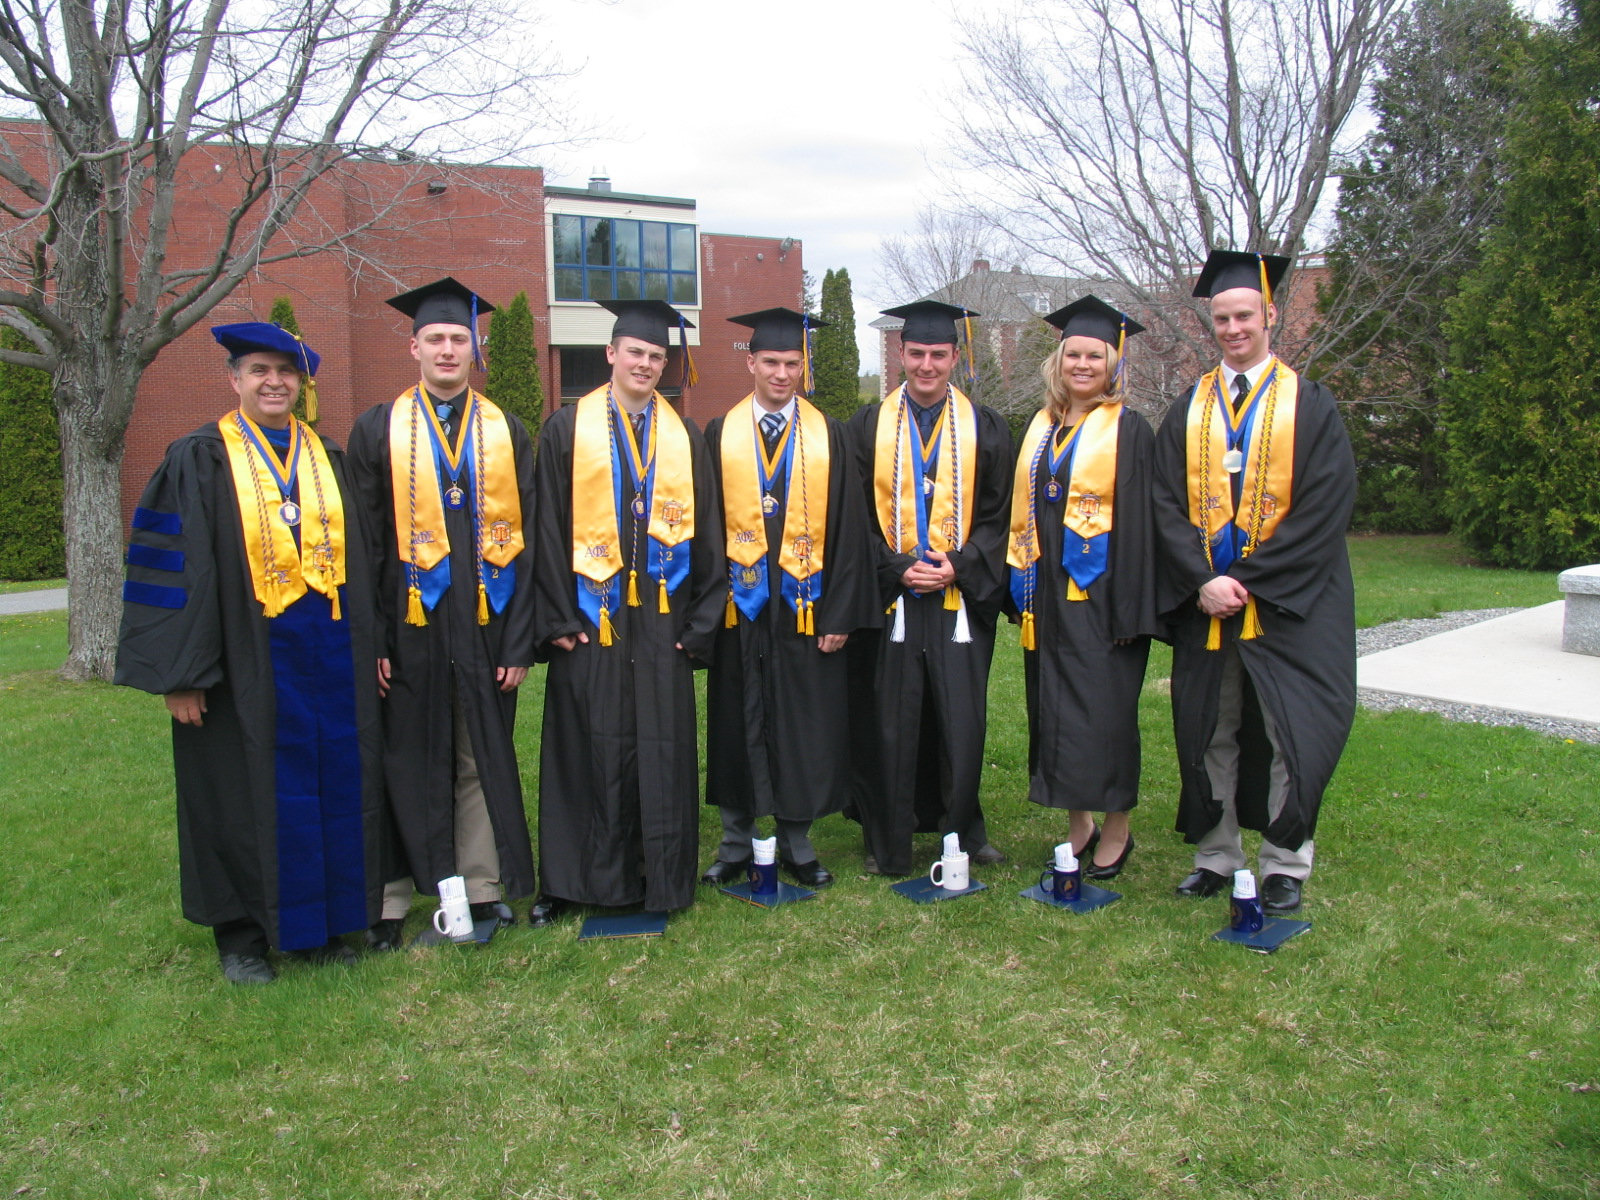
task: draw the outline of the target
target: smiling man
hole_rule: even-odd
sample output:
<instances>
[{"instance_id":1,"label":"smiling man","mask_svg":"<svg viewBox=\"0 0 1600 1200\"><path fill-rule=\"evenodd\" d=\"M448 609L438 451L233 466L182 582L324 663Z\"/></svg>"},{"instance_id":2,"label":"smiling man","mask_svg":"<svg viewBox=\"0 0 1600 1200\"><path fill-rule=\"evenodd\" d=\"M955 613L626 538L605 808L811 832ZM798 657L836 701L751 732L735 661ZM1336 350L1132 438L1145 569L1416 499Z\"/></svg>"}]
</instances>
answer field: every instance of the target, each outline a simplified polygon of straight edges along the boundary
<instances>
[{"instance_id":1,"label":"smiling man","mask_svg":"<svg viewBox=\"0 0 1600 1200\"><path fill-rule=\"evenodd\" d=\"M533 506L533 445L522 423L469 386L469 370L479 361L478 319L494 307L448 277L394 298L387 303L413 320L409 350L421 379L393 401L371 407L358 418L350 436L351 472L373 531L374 555L381 565L378 596L382 631L377 669L384 710L386 779L408 870L386 888L382 920L369 935L377 948L397 949L414 890L436 896L439 879L462 874L475 919L513 920L505 900L534 892L534 867L513 740L517 692L534 658L531 551L524 532Z\"/></svg>"},{"instance_id":2,"label":"smiling man","mask_svg":"<svg viewBox=\"0 0 1600 1200\"><path fill-rule=\"evenodd\" d=\"M615 907L642 903L651 913L681 909L692 903L696 873L699 775L693 670L711 660L726 590L721 517L711 465L702 436L656 389L669 357L671 329L679 329L686 379L693 375L685 338L688 323L664 301L615 301L603 305L617 315L607 350L611 381L549 417L540 436L535 566L538 574L536 641L548 665L540 769L540 847L542 896L529 915L534 926L550 924L568 903Z\"/></svg>"},{"instance_id":3,"label":"smiling man","mask_svg":"<svg viewBox=\"0 0 1600 1200\"><path fill-rule=\"evenodd\" d=\"M708 683L707 802L719 807L724 839L701 882L721 886L745 879L758 817L774 817L780 865L806 887L825 887L834 878L819 861L808 834L813 821L843 808L850 779L847 642L853 631L880 623L862 497L845 429L797 393L808 372L808 329L824 324L785 307L728 318L750 330L746 361L754 389L727 414L708 423L706 438L722 496L728 571L726 610Z\"/></svg>"},{"instance_id":4,"label":"smiling man","mask_svg":"<svg viewBox=\"0 0 1600 1200\"><path fill-rule=\"evenodd\" d=\"M371 583L359 509L351 502L339 449L291 415L296 401L320 362L315 352L275 324L246 323L215 327L212 334L226 350L238 408L173 443L134 512L115 682L163 696L172 718L183 911L188 920L212 927L224 976L236 985L272 982L269 948L318 962L349 962L355 954L337 939L375 921L384 877L382 787L374 660Z\"/></svg>"},{"instance_id":5,"label":"smiling man","mask_svg":"<svg viewBox=\"0 0 1600 1200\"><path fill-rule=\"evenodd\" d=\"M1156 602L1173 642L1172 706L1182 785L1177 827L1196 848L1195 869L1176 888L1181 896L1208 897L1228 887L1232 871L1246 866L1239 829L1259 830L1263 906L1271 913L1295 912L1312 868L1317 813L1351 727L1356 699L1353 588L1345 540L1356 489L1353 455L1333 398L1323 385L1303 379L1271 353L1270 336L1278 314L1271 295L1289 267L1285 257L1215 250L1206 262L1193 294L1209 298L1210 320L1224 360L1169 409L1156 441L1154 503L1163 558Z\"/></svg>"},{"instance_id":6,"label":"smiling man","mask_svg":"<svg viewBox=\"0 0 1600 1200\"><path fill-rule=\"evenodd\" d=\"M886 628L872 639L852 639L855 720L876 722L876 745L857 739L857 776L853 809L863 824L871 872L893 876L911 873L914 832L956 833L975 864L999 863L1004 856L990 844L979 800L986 722L986 692L997 618L1006 591L1012 447L1008 426L994 410L974 403L950 383L959 360L957 324L978 315L955 305L923 301L884 311L903 320L900 359L906 381L880 404L863 407L849 424L876 529L872 533L880 607L888 612ZM873 681L870 691L861 685L869 668Z\"/></svg>"}]
</instances>

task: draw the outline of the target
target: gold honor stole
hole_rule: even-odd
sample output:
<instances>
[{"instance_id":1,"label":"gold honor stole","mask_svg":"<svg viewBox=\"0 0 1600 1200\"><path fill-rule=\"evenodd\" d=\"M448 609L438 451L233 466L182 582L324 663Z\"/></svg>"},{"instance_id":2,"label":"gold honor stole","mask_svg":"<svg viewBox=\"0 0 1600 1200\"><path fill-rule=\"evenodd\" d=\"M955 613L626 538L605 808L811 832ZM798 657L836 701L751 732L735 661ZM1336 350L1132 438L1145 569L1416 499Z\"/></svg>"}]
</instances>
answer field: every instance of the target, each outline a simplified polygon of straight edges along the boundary
<instances>
[{"instance_id":1,"label":"gold honor stole","mask_svg":"<svg viewBox=\"0 0 1600 1200\"><path fill-rule=\"evenodd\" d=\"M1194 390L1187 415L1186 442L1188 518L1200 535L1209 569L1225 571L1235 559L1245 559L1264 541L1271 537L1291 505L1298 375L1274 356L1267 372L1259 379L1237 419L1227 401L1221 366L1203 376ZM1231 479L1225 463L1231 434L1237 444L1243 428L1241 502L1235 512ZM1263 633L1253 595L1247 605L1240 639L1251 640ZM1244 534L1244 544L1219 565L1214 551L1225 538L1236 538L1235 530ZM1221 619L1211 618L1206 648L1215 651L1221 647Z\"/></svg>"},{"instance_id":2,"label":"gold honor stole","mask_svg":"<svg viewBox=\"0 0 1600 1200\"><path fill-rule=\"evenodd\" d=\"M928 547L918 545L918 503L911 457L918 452L913 440L914 417L909 410L910 400L903 385L882 402L875 439L874 472L875 506L881 530L892 550L921 558L927 548L942 551L959 550L970 534L976 495L977 418L975 405L960 391L952 388L942 418L940 464L928 512ZM958 607L957 585L952 584L946 594L946 609Z\"/></svg>"},{"instance_id":3,"label":"gold honor stole","mask_svg":"<svg viewBox=\"0 0 1600 1200\"><path fill-rule=\"evenodd\" d=\"M419 626L427 624L420 578L449 557L450 545L444 517L442 484L435 457L435 439L456 469L457 457L470 445L474 460L469 463L478 543L474 548L478 593L478 624L487 624L489 617L483 563L501 570L511 565L524 548L523 520L510 429L504 413L484 396L469 388L458 447L452 450L435 413L423 400L424 387L420 384L397 397L391 408L389 434L392 499L399 556L407 565L409 587L406 623ZM436 594L426 607L430 609L439 601Z\"/></svg>"},{"instance_id":4,"label":"gold honor stole","mask_svg":"<svg viewBox=\"0 0 1600 1200\"><path fill-rule=\"evenodd\" d=\"M617 474L620 464L616 444L609 384L593 391L578 401L575 423L572 474L572 540L573 570L589 594L599 598L597 627L601 645L611 646L616 635L611 622L612 585L623 567L616 498L624 481ZM694 487L691 444L683 420L661 396L654 393L651 436L654 446L648 536L661 550L658 557L653 545L649 565L658 568L659 611L669 611L670 584L687 576L687 554L670 574L661 560L672 561L674 548L691 540L694 533ZM628 604L638 606L637 587L630 588Z\"/></svg>"},{"instance_id":5,"label":"gold honor stole","mask_svg":"<svg viewBox=\"0 0 1600 1200\"><path fill-rule=\"evenodd\" d=\"M241 522L244 546L255 594L267 618L277 617L310 588L330 598L334 620L342 617L337 589L346 580L346 536L342 497L324 445L310 427L291 415L290 464L300 456L294 497L283 497L274 467L262 455L277 455L256 424L236 409L218 422L230 466ZM316 513L306 518L304 504L297 505L296 523L303 521L302 544L310 547L310 567L305 566L291 526L281 515L300 496L314 500Z\"/></svg>"},{"instance_id":6,"label":"gold honor stole","mask_svg":"<svg viewBox=\"0 0 1600 1200\"><path fill-rule=\"evenodd\" d=\"M803 397L796 397L796 411L784 437L795 437L778 566L793 584L782 587L783 594L792 598L799 634L814 635L814 605L821 589L811 581L824 570L827 529L830 452L827 418ZM739 402L724 419L720 450L726 545L731 580L724 626L737 624L736 590L744 592L750 601L743 609L753 621L770 597L771 573L759 568L768 551L757 457L765 452L754 418L754 394Z\"/></svg>"},{"instance_id":7,"label":"gold honor stole","mask_svg":"<svg viewBox=\"0 0 1600 1200\"><path fill-rule=\"evenodd\" d=\"M1101 559L1095 578L1105 569L1103 557L1092 554L1091 541L1113 529L1119 428L1122 402L1097 405L1080 421L1071 434L1071 467L1062 525L1081 539L1083 554ZM1024 649L1036 649L1033 606L1040 552L1036 530L1038 465L1057 429L1044 410L1037 412L1024 436L1014 473L1010 539L1006 561L1014 571L1012 582L1022 616L1021 638ZM1067 600L1085 601L1090 577L1081 585L1064 561L1068 569Z\"/></svg>"}]
</instances>

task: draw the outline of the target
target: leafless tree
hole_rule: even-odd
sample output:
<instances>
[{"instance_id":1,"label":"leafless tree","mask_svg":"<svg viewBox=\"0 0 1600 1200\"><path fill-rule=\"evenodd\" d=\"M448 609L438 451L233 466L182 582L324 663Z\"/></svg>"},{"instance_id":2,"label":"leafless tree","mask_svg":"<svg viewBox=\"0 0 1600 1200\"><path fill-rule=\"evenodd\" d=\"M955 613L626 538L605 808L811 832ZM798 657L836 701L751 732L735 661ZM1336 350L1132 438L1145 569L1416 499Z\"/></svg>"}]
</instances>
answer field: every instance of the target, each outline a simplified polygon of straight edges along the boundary
<instances>
[{"instance_id":1,"label":"leafless tree","mask_svg":"<svg viewBox=\"0 0 1600 1200\"><path fill-rule=\"evenodd\" d=\"M0 218L0 321L26 336L33 352L0 350L4 360L52 372L63 455L67 568L72 593L68 678L108 678L113 668L121 576L119 486L124 439L141 375L164 347L200 321L256 268L329 251L370 256L373 235L405 225L406 174L443 160L506 161L554 138L548 87L556 75L551 62L527 47L528 16L513 0L0 0L0 118ZM337 192L345 164L375 158L393 165L396 186L352 203L317 203L318 184ZM215 239L197 253L175 221L180 193L202 182L215 207Z\"/></svg>"},{"instance_id":2,"label":"leafless tree","mask_svg":"<svg viewBox=\"0 0 1600 1200\"><path fill-rule=\"evenodd\" d=\"M1012 0L1004 9L962 19L962 41L970 59L955 109L957 154L989 181L978 208L1032 260L1056 262L1063 274L1104 277L1121 285L1171 352L1203 361L1213 356L1202 311L1187 295L1196 270L1210 249L1222 247L1299 256L1321 212L1324 188L1380 46L1403 0ZM1307 325L1290 321L1278 349L1294 362L1306 351L1293 335ZM1281 297L1292 312L1297 304L1292 276Z\"/></svg>"}]
</instances>

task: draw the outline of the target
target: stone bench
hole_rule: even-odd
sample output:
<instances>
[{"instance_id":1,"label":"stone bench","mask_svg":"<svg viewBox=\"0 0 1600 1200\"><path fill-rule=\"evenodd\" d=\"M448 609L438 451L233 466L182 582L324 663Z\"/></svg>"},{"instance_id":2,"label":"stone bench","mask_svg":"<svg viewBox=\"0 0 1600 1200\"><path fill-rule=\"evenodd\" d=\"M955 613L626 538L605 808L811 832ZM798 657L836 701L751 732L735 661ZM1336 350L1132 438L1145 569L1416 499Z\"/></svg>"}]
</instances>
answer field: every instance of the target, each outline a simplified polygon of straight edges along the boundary
<instances>
[{"instance_id":1,"label":"stone bench","mask_svg":"<svg viewBox=\"0 0 1600 1200\"><path fill-rule=\"evenodd\" d=\"M1569 652L1600 656L1600 564L1573 568L1561 573L1557 580L1564 599L1562 650Z\"/></svg>"}]
</instances>

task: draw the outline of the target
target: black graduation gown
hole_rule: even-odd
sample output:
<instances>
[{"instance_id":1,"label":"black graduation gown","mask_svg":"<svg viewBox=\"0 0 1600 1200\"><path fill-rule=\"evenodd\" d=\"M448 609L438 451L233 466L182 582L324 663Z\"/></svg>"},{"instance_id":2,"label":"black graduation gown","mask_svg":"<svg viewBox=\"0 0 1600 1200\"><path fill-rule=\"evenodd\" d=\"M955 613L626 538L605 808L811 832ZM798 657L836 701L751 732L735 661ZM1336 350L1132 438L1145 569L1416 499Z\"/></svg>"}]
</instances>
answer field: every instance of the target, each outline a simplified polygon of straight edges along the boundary
<instances>
[{"instance_id":1,"label":"black graduation gown","mask_svg":"<svg viewBox=\"0 0 1600 1200\"><path fill-rule=\"evenodd\" d=\"M1275 845L1297 848L1314 835L1319 807L1353 724L1356 696L1354 594L1345 538L1356 493L1355 465L1347 434L1330 391L1302 377L1298 394L1291 506L1272 536L1228 572L1256 597L1263 636L1239 641L1243 613L1223 622L1223 640L1236 642L1246 677L1236 808L1240 826L1260 831ZM1196 605L1197 589L1212 577L1197 530L1188 523L1185 425L1192 391L1171 406L1156 439L1154 499L1162 555L1156 604L1173 646L1172 705L1182 785L1176 828L1193 844L1221 820L1221 805L1213 797L1203 759L1217 723L1224 654L1204 649L1209 620ZM1278 820L1268 822L1267 803L1272 750L1260 715L1263 707L1272 717L1288 772L1288 794Z\"/></svg>"},{"instance_id":2,"label":"black graduation gown","mask_svg":"<svg viewBox=\"0 0 1600 1200\"><path fill-rule=\"evenodd\" d=\"M262 928L276 950L308 949L371 924L379 917L382 886L392 868L383 795L380 728L373 670L374 626L370 571L359 508L353 501L339 449L323 438L344 502L347 526L347 583L340 589L342 620L333 621L330 600L311 589L276 618L266 619L254 593L229 462L218 427L214 422L172 443L138 503L131 540L115 682L155 694L203 688L208 708L199 727L172 722L182 903L185 918L208 927L249 918ZM303 459L296 484L305 528L311 528L317 511L310 470Z\"/></svg>"},{"instance_id":3,"label":"black graduation gown","mask_svg":"<svg viewBox=\"0 0 1600 1200\"><path fill-rule=\"evenodd\" d=\"M777 549L781 544L788 500L781 480L773 490L780 506L765 519L772 596L755 622L740 615L736 628L720 628L707 683L707 803L758 816L774 815L794 821L810 821L840 810L848 803L850 720L847 704L848 664L844 650L826 654L817 649L817 637L797 634L795 613L779 594ZM822 596L815 606L814 634L847 634L876 624L880 617L856 464L843 425L829 417L828 530ZM720 444L724 417L709 422L705 435L710 461L721 485Z\"/></svg>"},{"instance_id":4,"label":"black graduation gown","mask_svg":"<svg viewBox=\"0 0 1600 1200\"><path fill-rule=\"evenodd\" d=\"M1049 808L1125 812L1137 805L1141 757L1138 705L1149 652L1149 637L1158 631L1155 613L1155 548L1151 492L1151 463L1154 435L1146 419L1126 407L1119 417L1114 524L1109 536L1107 571L1089 589L1086 601L1067 601L1067 573L1061 565L1064 496L1052 504L1044 496L1050 474L1045 456L1040 457L1036 478L1039 579L1033 602L1037 650L1024 653L1029 735L1030 800ZM1115 639L1134 639L1130 645L1115 645Z\"/></svg>"},{"instance_id":5,"label":"black graduation gown","mask_svg":"<svg viewBox=\"0 0 1600 1200\"><path fill-rule=\"evenodd\" d=\"M914 558L891 551L875 515L873 467L880 404L861 407L848 424L866 497L881 611L905 594L904 641L891 641L889 615L872 638L853 641L851 721L870 721L878 734L872 746L858 738L851 813L862 822L867 846L884 875L910 873L913 832L959 833L964 849L971 853L983 819L979 799L986 728L986 693L997 619L1007 591L1006 545L1009 533L1013 448L1008 426L995 410L979 405L975 508L970 535L962 550L949 555L967 604L971 643L952 642L957 613L944 609L941 594L918 596L902 588L901 577ZM874 655L868 689L865 656ZM948 470L948 454L942 452L937 470Z\"/></svg>"},{"instance_id":6,"label":"black graduation gown","mask_svg":"<svg viewBox=\"0 0 1600 1200\"><path fill-rule=\"evenodd\" d=\"M600 906L642 905L655 912L685 908L692 902L698 869L698 750L693 669L712 660L727 587L719 497L704 440L691 422L687 422L693 465L695 532L690 543L690 576L672 597L670 613L660 613L655 581L640 578L641 606L622 605L610 615L618 638L611 647L600 646L598 631L578 608L571 553L572 463L577 405L552 413L541 434L538 468L536 636L541 656L548 661L540 773L540 860L544 895ZM635 521L619 518L623 562L632 561ZM567 652L551 645L553 639L582 631L590 639Z\"/></svg>"},{"instance_id":7,"label":"black graduation gown","mask_svg":"<svg viewBox=\"0 0 1600 1200\"><path fill-rule=\"evenodd\" d=\"M452 583L422 627L404 623L409 580L396 540L390 468L389 426L392 401L370 407L356 419L349 440L350 475L368 519L379 573L380 656L391 659L392 675L388 695L382 702L387 786L407 865L417 891L433 896L438 880L457 874L454 829L455 756L451 688L461 703L497 847L501 882L507 899L529 895L536 889L533 860L513 739L518 692L501 692L495 677L497 668L533 665L533 444L519 418L508 414L526 548L516 559L514 593L502 613L491 612L487 625L477 624L476 568L471 520L473 493L467 472L461 478L468 500L459 510L444 509Z\"/></svg>"}]
</instances>

